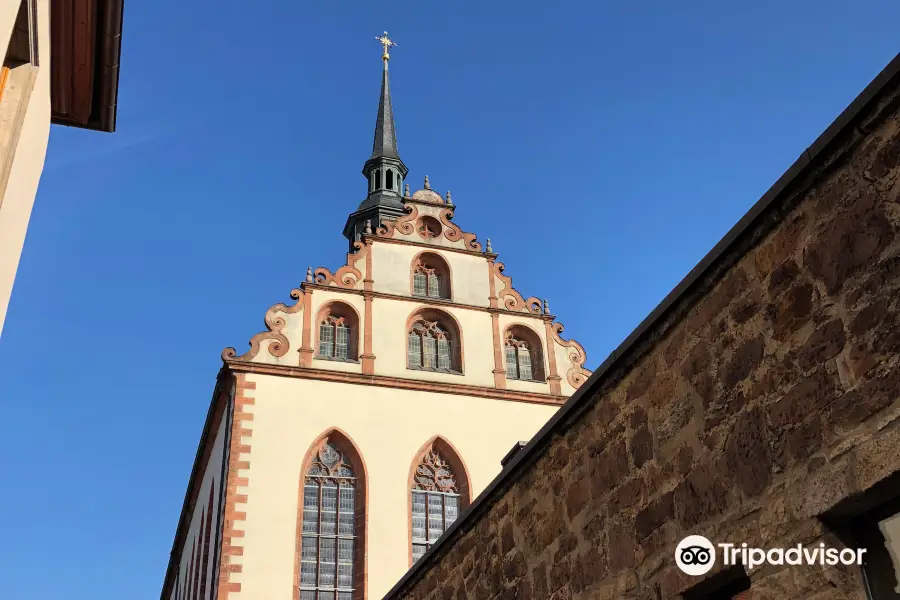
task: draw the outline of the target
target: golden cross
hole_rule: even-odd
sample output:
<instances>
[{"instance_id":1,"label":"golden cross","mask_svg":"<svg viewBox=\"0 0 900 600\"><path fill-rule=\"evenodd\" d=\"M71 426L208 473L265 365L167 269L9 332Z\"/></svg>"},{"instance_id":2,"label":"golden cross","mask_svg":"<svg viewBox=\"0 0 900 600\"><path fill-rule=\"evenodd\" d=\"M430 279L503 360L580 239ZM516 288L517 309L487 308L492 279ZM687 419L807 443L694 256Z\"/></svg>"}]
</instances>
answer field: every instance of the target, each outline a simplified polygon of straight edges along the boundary
<instances>
[{"instance_id":1,"label":"golden cross","mask_svg":"<svg viewBox=\"0 0 900 600\"><path fill-rule=\"evenodd\" d=\"M381 43L384 49L382 58L386 63L390 57L388 52L389 48L398 45L388 38L388 32L385 31L381 37L374 38Z\"/></svg>"}]
</instances>

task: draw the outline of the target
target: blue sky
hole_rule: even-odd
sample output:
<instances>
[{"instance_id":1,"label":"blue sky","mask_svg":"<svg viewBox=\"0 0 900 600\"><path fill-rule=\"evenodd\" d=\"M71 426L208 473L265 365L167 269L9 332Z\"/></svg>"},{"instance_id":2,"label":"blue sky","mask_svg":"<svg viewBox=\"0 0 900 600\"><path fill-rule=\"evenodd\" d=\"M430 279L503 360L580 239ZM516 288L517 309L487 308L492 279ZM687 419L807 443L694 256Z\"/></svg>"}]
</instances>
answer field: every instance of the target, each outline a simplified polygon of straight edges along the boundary
<instances>
[{"instance_id":1,"label":"blue sky","mask_svg":"<svg viewBox=\"0 0 900 600\"><path fill-rule=\"evenodd\" d=\"M5 468L0 506L6 543L0 546L0 597L12 600L158 599L183 495L224 346L244 351L270 305L287 300L309 265L337 268L347 252L341 226L366 193L360 170L371 149L381 67L376 36L386 28L399 45L391 54L392 87L399 144L414 190L427 173L436 190L453 190L458 225L491 240L521 293L549 298L551 309L589 352L588 367L595 367L616 347L896 54L900 4L890 0L844 0L645 2L310 2L127 0L117 130L111 135L55 127L0 347L6 432L0 439Z\"/></svg>"}]
</instances>

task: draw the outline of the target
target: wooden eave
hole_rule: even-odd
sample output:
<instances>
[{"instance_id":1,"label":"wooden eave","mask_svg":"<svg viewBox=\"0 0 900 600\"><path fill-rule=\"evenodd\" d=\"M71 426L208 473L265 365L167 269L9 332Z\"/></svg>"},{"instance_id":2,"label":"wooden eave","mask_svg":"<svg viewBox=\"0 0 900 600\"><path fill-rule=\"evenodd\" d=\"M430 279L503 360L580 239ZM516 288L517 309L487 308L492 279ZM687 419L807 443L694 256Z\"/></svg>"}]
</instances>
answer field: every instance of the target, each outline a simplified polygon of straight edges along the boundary
<instances>
[{"instance_id":1,"label":"wooden eave","mask_svg":"<svg viewBox=\"0 0 900 600\"><path fill-rule=\"evenodd\" d=\"M51 38L51 123L107 132L115 131L124 0L65 0L50 3Z\"/></svg>"}]
</instances>

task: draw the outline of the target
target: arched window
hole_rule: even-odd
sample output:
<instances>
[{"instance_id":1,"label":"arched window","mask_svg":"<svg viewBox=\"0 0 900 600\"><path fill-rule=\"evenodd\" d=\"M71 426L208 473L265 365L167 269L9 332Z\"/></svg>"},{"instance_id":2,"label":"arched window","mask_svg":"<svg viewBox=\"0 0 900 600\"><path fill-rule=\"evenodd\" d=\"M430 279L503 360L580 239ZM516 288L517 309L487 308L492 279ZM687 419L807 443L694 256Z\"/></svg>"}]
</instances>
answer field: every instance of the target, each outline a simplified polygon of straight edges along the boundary
<instances>
[{"instance_id":1,"label":"arched window","mask_svg":"<svg viewBox=\"0 0 900 600\"><path fill-rule=\"evenodd\" d=\"M359 330L357 314L351 307L341 302L332 302L321 309L317 320L318 324L317 358L323 359L357 361L357 351Z\"/></svg>"},{"instance_id":2,"label":"arched window","mask_svg":"<svg viewBox=\"0 0 900 600\"><path fill-rule=\"evenodd\" d=\"M542 350L539 337L529 328L522 326L512 326L507 331L505 337L506 374L508 379L512 379L532 381L545 381L542 357Z\"/></svg>"},{"instance_id":3,"label":"arched window","mask_svg":"<svg viewBox=\"0 0 900 600\"><path fill-rule=\"evenodd\" d=\"M375 173L375 188L376 190L381 188L381 174L380 170L376 170Z\"/></svg>"},{"instance_id":4,"label":"arched window","mask_svg":"<svg viewBox=\"0 0 900 600\"><path fill-rule=\"evenodd\" d=\"M298 526L299 543L298 600L351 600L362 597L360 591L364 588L365 524L365 473L359 458L350 442L335 430L315 444L307 458L301 490L300 516Z\"/></svg>"},{"instance_id":5,"label":"arched window","mask_svg":"<svg viewBox=\"0 0 900 600\"><path fill-rule=\"evenodd\" d=\"M413 316L409 323L407 333L407 366L411 369L458 373L462 373L462 342L460 333L455 321L448 314L435 310L425 310Z\"/></svg>"},{"instance_id":6,"label":"arched window","mask_svg":"<svg viewBox=\"0 0 900 600\"><path fill-rule=\"evenodd\" d=\"M411 564L420 559L425 553L456 520L469 503L469 488L467 472L461 460L450 444L438 437L429 442L418 454L411 474L410 513Z\"/></svg>"},{"instance_id":7,"label":"arched window","mask_svg":"<svg viewBox=\"0 0 900 600\"><path fill-rule=\"evenodd\" d=\"M446 262L438 255L434 253L422 253L413 261L412 270L412 295L417 296L438 299L451 299L451 281L449 268Z\"/></svg>"},{"instance_id":8,"label":"arched window","mask_svg":"<svg viewBox=\"0 0 900 600\"><path fill-rule=\"evenodd\" d=\"M391 190L393 189L394 177L393 170L388 168L386 178L386 188Z\"/></svg>"}]
</instances>

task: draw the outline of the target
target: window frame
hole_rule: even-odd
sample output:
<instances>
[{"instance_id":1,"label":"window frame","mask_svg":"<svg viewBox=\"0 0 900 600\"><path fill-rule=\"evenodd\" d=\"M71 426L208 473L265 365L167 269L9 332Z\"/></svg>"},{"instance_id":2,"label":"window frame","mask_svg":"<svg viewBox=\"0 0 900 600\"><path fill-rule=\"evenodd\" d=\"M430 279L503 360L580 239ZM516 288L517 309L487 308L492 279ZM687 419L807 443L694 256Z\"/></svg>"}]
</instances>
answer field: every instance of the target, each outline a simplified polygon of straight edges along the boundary
<instances>
[{"instance_id":1,"label":"window frame","mask_svg":"<svg viewBox=\"0 0 900 600\"><path fill-rule=\"evenodd\" d=\"M462 375L461 365L462 363L460 346L461 342L454 334L453 328L446 325L444 320L440 319L432 321L420 316L412 320L411 325L407 328L406 357L406 365L408 370L423 371ZM410 360L413 354L410 342L414 339L419 339L417 353L419 357L418 364L413 364ZM442 347L446 347L447 367L441 367ZM434 340L434 350L433 354L426 351L426 340ZM433 355L433 366L428 365L426 359ZM438 335L430 335L436 331Z\"/></svg>"},{"instance_id":2,"label":"window frame","mask_svg":"<svg viewBox=\"0 0 900 600\"><path fill-rule=\"evenodd\" d=\"M359 316L351 306L341 301L330 301L319 309L315 327L315 335L313 359L350 363L359 363L359 346L360 324ZM347 357L337 356L339 326L345 327L347 336L346 349ZM330 326L331 333L330 348L331 354L322 354L323 340L323 331Z\"/></svg>"},{"instance_id":3,"label":"window frame","mask_svg":"<svg viewBox=\"0 0 900 600\"><path fill-rule=\"evenodd\" d=\"M452 272L449 265L445 259L437 253L425 251L419 254L412 260L410 270L410 296L432 302L452 302L453 298ZM424 275L424 287L422 292L417 291L417 279ZM432 293L433 288L437 293Z\"/></svg>"},{"instance_id":4,"label":"window frame","mask_svg":"<svg viewBox=\"0 0 900 600\"><path fill-rule=\"evenodd\" d=\"M503 354L506 379L511 380L538 383L547 383L546 374L544 368L543 346L540 342L540 338L531 330L522 326L513 325L507 329L504 336ZM522 360L523 354L528 356L529 362L528 368L531 372L529 377L522 377ZM510 364L510 352L515 351L515 362ZM526 335L516 335L523 331ZM535 338L529 341L528 337Z\"/></svg>"},{"instance_id":5,"label":"window frame","mask_svg":"<svg viewBox=\"0 0 900 600\"><path fill-rule=\"evenodd\" d=\"M323 591L329 595L329 600L349 598L363 600L366 596L367 486L367 469L357 446L344 432L336 428L331 428L310 446L299 472L299 492L297 514L293 600L302 600L304 591L318 594ZM317 489L316 508L316 532L304 531L308 481L315 477L328 480L342 479L350 481L350 477L342 476L338 468L344 466L349 467L354 483L352 525L350 533L341 533L341 489L346 489L339 485L335 486L334 526L333 533L322 533L323 502L325 486L321 481L312 485ZM334 586L320 589L321 557L319 540L324 538L334 539ZM303 537L316 540L316 578L314 586L303 582ZM340 560L340 539L354 539L352 554L352 586L339 586L340 564L349 564ZM327 443L339 454L339 460L331 465L323 461L321 454ZM325 475L310 474L313 466L325 467ZM340 591L347 595L337 595Z\"/></svg>"},{"instance_id":6,"label":"window frame","mask_svg":"<svg viewBox=\"0 0 900 600\"><path fill-rule=\"evenodd\" d=\"M409 567L414 565L414 546L426 545L422 557L435 542L460 518L471 502L470 477L467 467L455 447L442 436L438 435L428 440L416 453L411 461L407 487L408 514L407 518L408 532L408 545ZM413 493L423 493L435 495L447 493L436 484L432 490L416 489L422 485L416 479L419 466L423 464L430 453L437 454L451 471L456 490L455 495L458 499L456 518L450 524L446 524L446 499L442 498L442 510L441 514L443 531L436 537L431 540L428 528L428 496L425 497L425 542L413 538L413 522L414 512Z\"/></svg>"}]
</instances>

